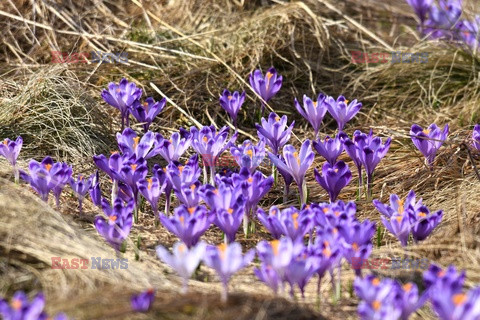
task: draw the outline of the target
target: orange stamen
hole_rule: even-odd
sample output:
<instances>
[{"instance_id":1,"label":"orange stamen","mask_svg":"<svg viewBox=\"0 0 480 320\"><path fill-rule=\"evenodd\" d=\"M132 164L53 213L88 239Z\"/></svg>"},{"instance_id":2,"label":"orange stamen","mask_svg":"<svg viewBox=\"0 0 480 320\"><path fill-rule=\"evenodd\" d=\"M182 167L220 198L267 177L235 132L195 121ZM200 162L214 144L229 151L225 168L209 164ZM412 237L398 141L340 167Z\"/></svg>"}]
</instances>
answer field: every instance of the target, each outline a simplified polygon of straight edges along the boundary
<instances>
[{"instance_id":1,"label":"orange stamen","mask_svg":"<svg viewBox=\"0 0 480 320\"><path fill-rule=\"evenodd\" d=\"M377 286L381 283L380 282L379 278L376 278L376 277L371 280L372 285Z\"/></svg>"},{"instance_id":2,"label":"orange stamen","mask_svg":"<svg viewBox=\"0 0 480 320\"><path fill-rule=\"evenodd\" d=\"M187 249L185 245L182 243L182 244L178 246L178 250L181 254L182 253Z\"/></svg>"},{"instance_id":3,"label":"orange stamen","mask_svg":"<svg viewBox=\"0 0 480 320\"><path fill-rule=\"evenodd\" d=\"M247 150L246 153L251 159L253 156L253 152L250 148L250 150Z\"/></svg>"},{"instance_id":4,"label":"orange stamen","mask_svg":"<svg viewBox=\"0 0 480 320\"><path fill-rule=\"evenodd\" d=\"M397 203L399 207L398 208L398 212L399 214L403 214L404 210L404 201L399 199L398 201L397 199Z\"/></svg>"},{"instance_id":5,"label":"orange stamen","mask_svg":"<svg viewBox=\"0 0 480 320\"><path fill-rule=\"evenodd\" d=\"M412 288L413 287L412 283L408 283L402 286L402 287L404 291L409 292Z\"/></svg>"},{"instance_id":6,"label":"orange stamen","mask_svg":"<svg viewBox=\"0 0 480 320\"><path fill-rule=\"evenodd\" d=\"M193 214L196 208L197 207L190 207L186 210L188 210L189 214Z\"/></svg>"},{"instance_id":7,"label":"orange stamen","mask_svg":"<svg viewBox=\"0 0 480 320\"><path fill-rule=\"evenodd\" d=\"M141 137L136 137L134 138L133 139L134 143L133 144L133 149L136 150L138 146L140 138Z\"/></svg>"},{"instance_id":8,"label":"orange stamen","mask_svg":"<svg viewBox=\"0 0 480 320\"><path fill-rule=\"evenodd\" d=\"M109 219L111 222L115 222L117 220L117 216L110 216Z\"/></svg>"},{"instance_id":9,"label":"orange stamen","mask_svg":"<svg viewBox=\"0 0 480 320\"><path fill-rule=\"evenodd\" d=\"M430 129L424 129L422 132L427 135L430 133Z\"/></svg>"},{"instance_id":10,"label":"orange stamen","mask_svg":"<svg viewBox=\"0 0 480 320\"><path fill-rule=\"evenodd\" d=\"M8 145L8 141L6 138L3 142L3 143L6 147Z\"/></svg>"},{"instance_id":11,"label":"orange stamen","mask_svg":"<svg viewBox=\"0 0 480 320\"><path fill-rule=\"evenodd\" d=\"M231 95L230 95L228 96L228 100L230 100L234 97Z\"/></svg>"},{"instance_id":12,"label":"orange stamen","mask_svg":"<svg viewBox=\"0 0 480 320\"><path fill-rule=\"evenodd\" d=\"M53 167L52 166L51 164L45 164L44 166L47 171L51 171L49 170Z\"/></svg>"},{"instance_id":13,"label":"orange stamen","mask_svg":"<svg viewBox=\"0 0 480 320\"><path fill-rule=\"evenodd\" d=\"M227 247L227 244L223 243L217 246L217 247L219 250L220 254L220 258L221 260L225 260Z\"/></svg>"},{"instance_id":14,"label":"orange stamen","mask_svg":"<svg viewBox=\"0 0 480 320\"><path fill-rule=\"evenodd\" d=\"M14 299L11 303L11 305L13 309L18 311L19 310L22 308L22 301L18 299Z\"/></svg>"},{"instance_id":15,"label":"orange stamen","mask_svg":"<svg viewBox=\"0 0 480 320\"><path fill-rule=\"evenodd\" d=\"M276 115L275 120L276 122L280 121L281 118L277 116Z\"/></svg>"},{"instance_id":16,"label":"orange stamen","mask_svg":"<svg viewBox=\"0 0 480 320\"><path fill-rule=\"evenodd\" d=\"M298 229L298 222L297 220L299 215L298 213L294 213L292 216L294 227L296 229Z\"/></svg>"},{"instance_id":17,"label":"orange stamen","mask_svg":"<svg viewBox=\"0 0 480 320\"><path fill-rule=\"evenodd\" d=\"M153 179L151 178L149 178L147 179L148 183L148 187L147 185L148 190L151 190L153 182Z\"/></svg>"},{"instance_id":18,"label":"orange stamen","mask_svg":"<svg viewBox=\"0 0 480 320\"><path fill-rule=\"evenodd\" d=\"M182 216L180 216L179 219L183 227L184 223L185 218Z\"/></svg>"},{"instance_id":19,"label":"orange stamen","mask_svg":"<svg viewBox=\"0 0 480 320\"><path fill-rule=\"evenodd\" d=\"M452 298L453 303L457 306L460 305L464 304L467 299L467 298L466 294L461 293L459 294L455 294Z\"/></svg>"},{"instance_id":20,"label":"orange stamen","mask_svg":"<svg viewBox=\"0 0 480 320\"><path fill-rule=\"evenodd\" d=\"M355 241L351 246L352 246L352 248L354 251L358 251L359 249L359 247L357 243Z\"/></svg>"},{"instance_id":21,"label":"orange stamen","mask_svg":"<svg viewBox=\"0 0 480 320\"><path fill-rule=\"evenodd\" d=\"M250 176L247 180L248 183L252 183L253 182L253 178L251 177Z\"/></svg>"},{"instance_id":22,"label":"orange stamen","mask_svg":"<svg viewBox=\"0 0 480 320\"><path fill-rule=\"evenodd\" d=\"M379 310L381 306L381 302L377 300L376 300L372 302L372 306L375 311L378 311Z\"/></svg>"},{"instance_id":23,"label":"orange stamen","mask_svg":"<svg viewBox=\"0 0 480 320\"><path fill-rule=\"evenodd\" d=\"M182 174L184 167L185 166L178 166L179 172L181 174Z\"/></svg>"},{"instance_id":24,"label":"orange stamen","mask_svg":"<svg viewBox=\"0 0 480 320\"><path fill-rule=\"evenodd\" d=\"M279 240L272 240L274 241L270 241L270 242L273 252L274 255L278 255L279 251L279 242L280 244Z\"/></svg>"},{"instance_id":25,"label":"orange stamen","mask_svg":"<svg viewBox=\"0 0 480 320\"><path fill-rule=\"evenodd\" d=\"M135 171L137 167L137 164L134 164L130 165L133 171Z\"/></svg>"},{"instance_id":26,"label":"orange stamen","mask_svg":"<svg viewBox=\"0 0 480 320\"><path fill-rule=\"evenodd\" d=\"M193 183L190 187L190 188L193 192L196 188L196 185L194 184Z\"/></svg>"},{"instance_id":27,"label":"orange stamen","mask_svg":"<svg viewBox=\"0 0 480 320\"><path fill-rule=\"evenodd\" d=\"M214 189L213 193L216 195L218 195L218 189Z\"/></svg>"},{"instance_id":28,"label":"orange stamen","mask_svg":"<svg viewBox=\"0 0 480 320\"><path fill-rule=\"evenodd\" d=\"M230 208L226 211L230 214L232 214L234 210L231 208Z\"/></svg>"},{"instance_id":29,"label":"orange stamen","mask_svg":"<svg viewBox=\"0 0 480 320\"><path fill-rule=\"evenodd\" d=\"M208 140L208 139L205 135L202 140L204 141L202 142L207 142Z\"/></svg>"}]
</instances>

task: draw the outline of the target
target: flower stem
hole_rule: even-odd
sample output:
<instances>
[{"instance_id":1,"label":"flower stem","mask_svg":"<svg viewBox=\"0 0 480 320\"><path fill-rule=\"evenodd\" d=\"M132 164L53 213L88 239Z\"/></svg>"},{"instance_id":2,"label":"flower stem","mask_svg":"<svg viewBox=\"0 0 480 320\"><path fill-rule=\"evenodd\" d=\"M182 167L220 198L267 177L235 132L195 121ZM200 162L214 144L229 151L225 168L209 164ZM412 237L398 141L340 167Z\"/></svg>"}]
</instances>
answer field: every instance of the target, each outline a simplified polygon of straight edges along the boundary
<instances>
[{"instance_id":1,"label":"flower stem","mask_svg":"<svg viewBox=\"0 0 480 320\"><path fill-rule=\"evenodd\" d=\"M14 180L15 184L19 184L19 171L17 167L15 166L13 166L14 174Z\"/></svg>"},{"instance_id":2,"label":"flower stem","mask_svg":"<svg viewBox=\"0 0 480 320\"><path fill-rule=\"evenodd\" d=\"M246 238L248 237L249 225L249 216L248 218L249 211L248 213L247 208L245 208L245 213L243 217L243 230Z\"/></svg>"},{"instance_id":3,"label":"flower stem","mask_svg":"<svg viewBox=\"0 0 480 320\"><path fill-rule=\"evenodd\" d=\"M277 167L274 165L272 165L272 174L274 178L274 186L276 186L277 185L278 173Z\"/></svg>"},{"instance_id":4,"label":"flower stem","mask_svg":"<svg viewBox=\"0 0 480 320\"><path fill-rule=\"evenodd\" d=\"M215 186L214 178L215 176L215 166L212 164L210 167L210 182L212 186Z\"/></svg>"},{"instance_id":5,"label":"flower stem","mask_svg":"<svg viewBox=\"0 0 480 320\"><path fill-rule=\"evenodd\" d=\"M288 186L285 182L284 190L283 201L284 205L287 202L289 193L289 184Z\"/></svg>"},{"instance_id":6,"label":"flower stem","mask_svg":"<svg viewBox=\"0 0 480 320\"><path fill-rule=\"evenodd\" d=\"M304 179L302 183L299 187L300 203L301 201L300 205L302 205L306 203L307 199L307 189L306 182Z\"/></svg>"},{"instance_id":7,"label":"flower stem","mask_svg":"<svg viewBox=\"0 0 480 320\"><path fill-rule=\"evenodd\" d=\"M228 283L224 282L223 285L223 289L221 295L221 299L222 303L225 303L227 301L228 295Z\"/></svg>"},{"instance_id":8,"label":"flower stem","mask_svg":"<svg viewBox=\"0 0 480 320\"><path fill-rule=\"evenodd\" d=\"M111 195L111 200L112 208L117 197L118 191L118 182L117 180L113 180L113 183Z\"/></svg>"}]
</instances>

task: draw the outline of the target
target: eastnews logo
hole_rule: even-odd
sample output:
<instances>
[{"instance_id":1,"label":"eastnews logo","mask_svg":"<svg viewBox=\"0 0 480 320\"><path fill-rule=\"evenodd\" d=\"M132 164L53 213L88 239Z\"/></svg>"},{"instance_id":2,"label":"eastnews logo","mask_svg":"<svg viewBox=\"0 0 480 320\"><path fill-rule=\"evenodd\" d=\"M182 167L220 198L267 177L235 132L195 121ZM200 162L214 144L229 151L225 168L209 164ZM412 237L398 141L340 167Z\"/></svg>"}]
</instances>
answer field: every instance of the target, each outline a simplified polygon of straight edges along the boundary
<instances>
[{"instance_id":1,"label":"eastnews logo","mask_svg":"<svg viewBox=\"0 0 480 320\"><path fill-rule=\"evenodd\" d=\"M88 269L90 260L88 259L83 259L75 258L69 259L58 257L52 257L52 269ZM91 269L128 269L128 259L107 259L99 257L91 257Z\"/></svg>"}]
</instances>

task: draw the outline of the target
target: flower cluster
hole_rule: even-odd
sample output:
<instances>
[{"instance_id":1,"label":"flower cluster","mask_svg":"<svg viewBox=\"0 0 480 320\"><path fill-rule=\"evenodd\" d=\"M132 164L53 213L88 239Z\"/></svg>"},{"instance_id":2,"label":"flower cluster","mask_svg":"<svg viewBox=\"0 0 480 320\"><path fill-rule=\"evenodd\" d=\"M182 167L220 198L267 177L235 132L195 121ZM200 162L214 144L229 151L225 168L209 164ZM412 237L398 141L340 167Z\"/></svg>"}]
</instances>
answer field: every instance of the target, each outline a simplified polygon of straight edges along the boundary
<instances>
[{"instance_id":1,"label":"flower cluster","mask_svg":"<svg viewBox=\"0 0 480 320\"><path fill-rule=\"evenodd\" d=\"M59 314L52 318L47 315L45 311L43 311L45 304L45 298L43 293L38 293L30 302L26 295L23 291L17 291L13 296L9 305L7 300L0 298L0 315L2 315L2 318L6 320L19 320L28 319L35 320L40 319L67 320L67 316L63 313Z\"/></svg>"}]
</instances>

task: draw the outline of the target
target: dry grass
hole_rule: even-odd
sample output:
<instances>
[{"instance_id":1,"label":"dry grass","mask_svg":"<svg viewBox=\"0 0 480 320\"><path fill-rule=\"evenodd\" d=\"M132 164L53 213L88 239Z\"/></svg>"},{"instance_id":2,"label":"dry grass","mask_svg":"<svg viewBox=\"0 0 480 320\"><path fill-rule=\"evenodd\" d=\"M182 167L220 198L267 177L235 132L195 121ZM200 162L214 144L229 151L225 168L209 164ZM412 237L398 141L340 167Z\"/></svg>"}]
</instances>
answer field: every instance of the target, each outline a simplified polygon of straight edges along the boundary
<instances>
[{"instance_id":1,"label":"dry grass","mask_svg":"<svg viewBox=\"0 0 480 320\"><path fill-rule=\"evenodd\" d=\"M36 2L7 0L0 5L1 24L0 69L0 137L24 136L20 165L25 169L29 157L39 159L48 154L74 165L74 172L92 173L91 155L115 149L114 135L119 129L118 114L101 100L99 92L109 82L125 76L135 82L156 99L166 96L172 101L151 128L164 134L193 124L192 117L203 124L212 123L221 128L228 120L217 101L221 89L246 90L248 97L240 115L240 129L248 136L255 136L253 112L259 107L259 100L248 86L247 75L256 68L274 65L284 77L284 85L279 95L271 101L270 107L296 121L292 143L298 146L301 140L314 137L312 131L293 107L293 98L322 92L335 96L341 94L361 100L365 107L347 129L350 134L356 129L366 131L371 127L377 135L393 137L392 147L376 171L372 197L386 201L392 192L404 197L412 188L432 210L444 210L443 222L428 240L404 250L392 236L384 232L381 247L374 249L373 257L409 255L426 258L443 266L453 263L460 269L466 269L469 287L480 281L480 209L476 200L480 186L471 162L479 162L478 155L470 157L466 149L472 124L480 121L478 83L479 60L453 45L418 38L412 13L402 1L344 1L340 3L314 0L286 3L274 0L263 6L261 1L176 1L110 2L106 1ZM343 298L338 304L331 304L328 279L324 279L321 305L315 300L315 284L308 285L306 301L295 302L272 298L268 289L253 277L252 267L235 276L231 285L233 296L227 306L218 304L218 285L210 270L202 267L192 284L192 294L182 297L177 294L178 279L153 256L156 244L170 245L176 240L162 228L156 229L147 204L141 217L142 223L132 231L127 254L128 270L51 270L51 257L113 257L114 253L97 235L91 223L98 212L87 200L84 216L78 216L74 197L64 192L61 214L40 201L26 188L1 180L0 185L0 270L0 292L10 294L17 289L46 291L50 311L63 310L79 319L147 318L164 319L206 318L251 319L313 318L321 315L332 318L354 318L357 300L349 291L354 273L344 265ZM413 122L421 125L449 123L452 132L437 158L434 172L429 171L407 134ZM50 64L50 50L77 52L96 51L128 51L129 65ZM430 52L428 64L351 64L351 50L370 52ZM129 314L129 294L150 286L157 288L159 296L150 315ZM362 199L358 203L358 218L380 222L379 216L370 201ZM327 201L326 193L314 182L312 169L308 173L310 201ZM421 282L421 273L390 271L381 275ZM262 208L278 202L283 193L278 185L261 203ZM355 199L356 173L351 183L340 195L343 200ZM253 238L239 240L248 249L267 234L261 228ZM217 243L222 240L219 231L213 228L204 236L208 242ZM135 261L133 247L138 235L142 240L139 261ZM423 319L434 318L429 308L423 308L416 317ZM337 126L328 118L323 132L331 134ZM287 205L299 205L293 194ZM317 157L314 167L321 167L321 160ZM12 179L5 170L1 176ZM102 307L91 307L100 300Z\"/></svg>"}]
</instances>

